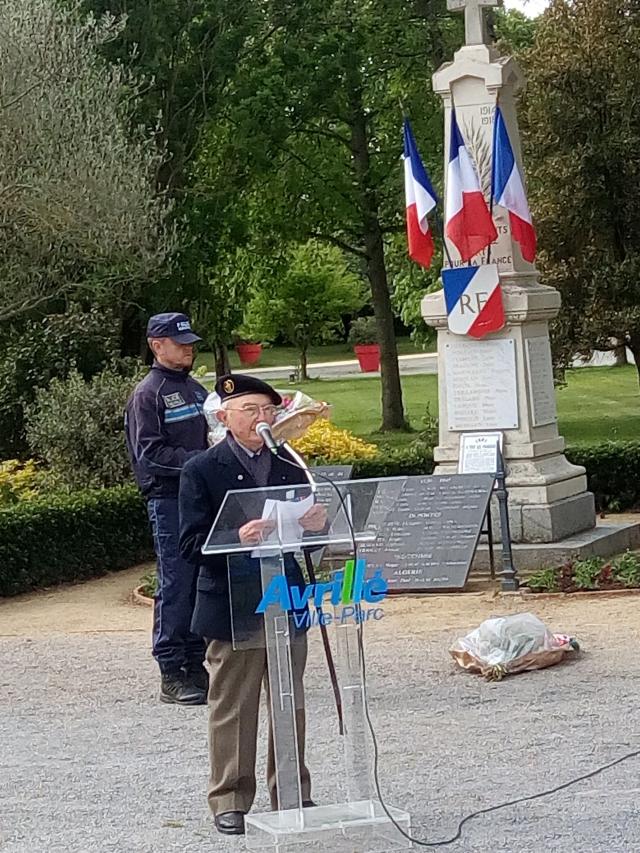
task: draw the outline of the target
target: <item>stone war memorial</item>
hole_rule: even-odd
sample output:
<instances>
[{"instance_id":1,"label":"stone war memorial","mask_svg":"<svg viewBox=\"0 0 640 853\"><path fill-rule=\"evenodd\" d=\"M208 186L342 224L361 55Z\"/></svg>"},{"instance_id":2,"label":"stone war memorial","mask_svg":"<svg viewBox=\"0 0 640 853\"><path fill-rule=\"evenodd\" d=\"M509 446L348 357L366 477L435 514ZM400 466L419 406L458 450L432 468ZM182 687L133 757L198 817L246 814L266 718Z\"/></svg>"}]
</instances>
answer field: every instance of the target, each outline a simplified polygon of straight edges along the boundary
<instances>
[{"instance_id":1,"label":"stone war memorial","mask_svg":"<svg viewBox=\"0 0 640 853\"><path fill-rule=\"evenodd\" d=\"M504 311L504 327L479 339L450 332L444 290L425 296L421 310L426 323L437 330L439 371L439 443L434 452L437 474L450 474L458 471L460 439L466 433L501 431L510 505L509 516L517 568L526 569L574 555L609 555L640 543L640 525L597 524L593 494L588 491L585 468L569 463L564 454L565 440L559 435L548 323L560 312L560 292L540 282L535 265L524 259L511 230L508 211L494 203L492 213L498 236L495 243L469 260L471 266L495 265L498 271ZM465 43L456 53L452 62L444 63L433 76L433 89L443 98L445 122L445 176L449 157L452 109L467 148L475 164L483 194L489 201L491 190L493 127L497 103L500 108L518 167L523 175L517 115L517 94L524 84L523 74L512 57L500 56L487 37L485 7L501 5L500 0L448 0L449 9L465 13ZM445 269L466 266L454 243L445 236ZM459 310L477 313L480 304L468 299Z\"/></svg>"}]
</instances>

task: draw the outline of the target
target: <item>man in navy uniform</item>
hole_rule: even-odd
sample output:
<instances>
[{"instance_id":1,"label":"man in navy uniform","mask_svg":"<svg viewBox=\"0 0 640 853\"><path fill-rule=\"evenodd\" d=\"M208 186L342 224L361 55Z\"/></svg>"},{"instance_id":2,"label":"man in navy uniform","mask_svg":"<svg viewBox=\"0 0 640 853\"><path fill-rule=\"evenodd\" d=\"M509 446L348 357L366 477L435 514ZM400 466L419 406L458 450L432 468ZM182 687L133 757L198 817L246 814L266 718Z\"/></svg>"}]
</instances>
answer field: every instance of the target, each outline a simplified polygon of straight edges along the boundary
<instances>
[{"instance_id":1,"label":"man in navy uniform","mask_svg":"<svg viewBox=\"0 0 640 853\"><path fill-rule=\"evenodd\" d=\"M199 567L196 601L192 629L207 639L207 661L210 669L209 725L210 775L208 798L218 831L224 834L244 834L244 816L251 808L256 790L255 763L260 693L266 670L266 650L262 648L233 649L227 555L203 555L200 551L228 491L308 483L304 472L290 461L282 447L275 456L264 445L263 439L255 430L259 422L273 425L281 397L272 387L258 379L239 374L219 378L215 388L222 401L217 417L227 428L226 439L185 464L180 484L180 546L183 556ZM298 631L291 644L294 690L296 698L300 777L303 806L312 806L309 772L304 761L305 724L302 681L307 655L306 633ZM257 544L271 523L260 519L261 512L258 506L255 515L239 522L238 538L245 544ZM326 522L326 510L320 505L314 505L299 521L306 531L322 531ZM259 560L239 554L229 559L229 568L259 579ZM305 583L300 568L292 555L285 555L285 570L289 584L302 588ZM272 741L270 737L267 774L272 806L278 808L278 800ZM259 595L248 611L253 612L260 599Z\"/></svg>"},{"instance_id":2,"label":"man in navy uniform","mask_svg":"<svg viewBox=\"0 0 640 853\"><path fill-rule=\"evenodd\" d=\"M125 418L127 448L136 480L146 500L157 559L157 592L155 597L152 650L161 672L160 701L185 705L205 704L209 677L203 665L204 641L190 630L195 597L195 568L179 554L178 535L178 493L180 476L185 462L207 449L207 423L202 410L208 391L189 375L194 363L194 344L202 339L191 331L190 319L182 313L165 313L150 317L147 328L147 339L155 360L148 374L137 386L127 404Z\"/></svg>"}]
</instances>

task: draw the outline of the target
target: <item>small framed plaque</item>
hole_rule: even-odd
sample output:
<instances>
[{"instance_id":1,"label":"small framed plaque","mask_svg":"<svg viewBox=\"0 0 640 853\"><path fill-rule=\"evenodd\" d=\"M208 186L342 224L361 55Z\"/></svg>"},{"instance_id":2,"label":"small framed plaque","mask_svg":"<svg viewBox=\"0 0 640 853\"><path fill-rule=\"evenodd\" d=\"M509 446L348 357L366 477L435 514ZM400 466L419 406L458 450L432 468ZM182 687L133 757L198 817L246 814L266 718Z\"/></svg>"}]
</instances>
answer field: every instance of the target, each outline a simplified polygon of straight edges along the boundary
<instances>
[{"instance_id":1,"label":"small framed plaque","mask_svg":"<svg viewBox=\"0 0 640 853\"><path fill-rule=\"evenodd\" d=\"M502 452L503 438L503 432L486 432L462 433L460 437L459 451L458 474L465 474L488 473L495 474L497 470L497 453L498 447Z\"/></svg>"}]
</instances>

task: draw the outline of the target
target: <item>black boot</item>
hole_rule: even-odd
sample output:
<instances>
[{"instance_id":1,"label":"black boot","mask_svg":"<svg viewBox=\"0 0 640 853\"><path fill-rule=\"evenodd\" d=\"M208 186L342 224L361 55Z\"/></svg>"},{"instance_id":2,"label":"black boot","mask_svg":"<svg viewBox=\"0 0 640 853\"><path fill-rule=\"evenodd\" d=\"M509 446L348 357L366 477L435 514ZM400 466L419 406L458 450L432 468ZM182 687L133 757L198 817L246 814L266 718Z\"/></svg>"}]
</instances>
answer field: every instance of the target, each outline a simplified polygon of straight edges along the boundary
<instances>
[{"instance_id":1,"label":"black boot","mask_svg":"<svg viewBox=\"0 0 640 853\"><path fill-rule=\"evenodd\" d=\"M204 693L205 701L209 687L209 674L205 667L200 663L193 663L185 666L185 680L188 685L197 688L200 692Z\"/></svg>"},{"instance_id":2,"label":"black boot","mask_svg":"<svg viewBox=\"0 0 640 853\"><path fill-rule=\"evenodd\" d=\"M181 670L175 673L163 673L161 677L161 682L160 701L165 703L191 706L204 704L206 700L204 692L186 681L185 677Z\"/></svg>"}]
</instances>

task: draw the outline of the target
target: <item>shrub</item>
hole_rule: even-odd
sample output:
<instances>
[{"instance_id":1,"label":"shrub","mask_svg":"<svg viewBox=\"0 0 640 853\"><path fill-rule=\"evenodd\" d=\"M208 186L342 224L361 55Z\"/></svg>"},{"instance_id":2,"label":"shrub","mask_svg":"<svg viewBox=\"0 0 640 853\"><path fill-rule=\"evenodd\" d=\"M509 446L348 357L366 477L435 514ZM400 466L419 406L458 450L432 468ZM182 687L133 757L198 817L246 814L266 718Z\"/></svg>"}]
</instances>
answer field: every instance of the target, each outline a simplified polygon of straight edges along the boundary
<instances>
[{"instance_id":1,"label":"shrub","mask_svg":"<svg viewBox=\"0 0 640 853\"><path fill-rule=\"evenodd\" d=\"M573 566L573 581L576 587L585 590L593 590L599 588L599 581L604 565L604 560L600 557L593 557L582 560L577 560Z\"/></svg>"},{"instance_id":2,"label":"shrub","mask_svg":"<svg viewBox=\"0 0 640 853\"><path fill-rule=\"evenodd\" d=\"M301 438L292 441L292 446L298 451L317 464L347 464L358 460L375 458L378 454L378 449L376 445L367 443L347 430L339 428L324 418L320 418L313 423Z\"/></svg>"},{"instance_id":3,"label":"shrub","mask_svg":"<svg viewBox=\"0 0 640 853\"><path fill-rule=\"evenodd\" d=\"M30 320L8 326L0 338L0 422L2 426L0 433L0 458L23 457L27 451L24 420L26 407L35 399L37 389L46 388L54 377L65 378L74 366L86 380L102 369L109 360L116 356L118 323L113 316L103 309L94 309L86 313L73 306L66 314L49 315L38 321Z\"/></svg>"},{"instance_id":4,"label":"shrub","mask_svg":"<svg viewBox=\"0 0 640 853\"><path fill-rule=\"evenodd\" d=\"M584 466L587 470L588 488L595 494L597 509L619 511L640 505L640 442L609 441L597 445L568 447L566 453L567 458L575 464Z\"/></svg>"},{"instance_id":5,"label":"shrub","mask_svg":"<svg viewBox=\"0 0 640 853\"><path fill-rule=\"evenodd\" d=\"M53 484L71 489L108 487L129 481L131 477L124 436L123 415L126 401L137 380L132 363L124 366L130 372L124 376L116 367L109 367L86 382L77 370L73 370L67 379L53 379L48 389L39 389L34 403L27 409L27 437L33 454L48 464Z\"/></svg>"},{"instance_id":6,"label":"shrub","mask_svg":"<svg viewBox=\"0 0 640 853\"><path fill-rule=\"evenodd\" d=\"M597 590L611 590L623 587L632 588L640 588L640 556L636 553L628 551L608 562L601 557L594 556L583 559L570 559L561 566L544 568L535 572L528 577L526 584L533 592L567 592Z\"/></svg>"},{"instance_id":7,"label":"shrub","mask_svg":"<svg viewBox=\"0 0 640 853\"><path fill-rule=\"evenodd\" d=\"M140 588L139 592L143 595L149 598L154 598L158 590L158 581L157 572L155 570L144 573L140 580Z\"/></svg>"},{"instance_id":8,"label":"shrub","mask_svg":"<svg viewBox=\"0 0 640 853\"><path fill-rule=\"evenodd\" d=\"M407 447L381 451L374 458L357 460L354 464L353 478L360 479L398 476L427 475L433 473L434 465L432 450L414 445Z\"/></svg>"},{"instance_id":9,"label":"shrub","mask_svg":"<svg viewBox=\"0 0 640 853\"><path fill-rule=\"evenodd\" d=\"M559 584L560 572L559 568L550 567L546 567L533 572L527 579L526 584L528 588L535 592L557 592L560 588Z\"/></svg>"},{"instance_id":10,"label":"shrub","mask_svg":"<svg viewBox=\"0 0 640 853\"><path fill-rule=\"evenodd\" d=\"M636 553L628 551L613 561L612 568L613 578L628 587L640 587L640 556Z\"/></svg>"},{"instance_id":11,"label":"shrub","mask_svg":"<svg viewBox=\"0 0 640 853\"><path fill-rule=\"evenodd\" d=\"M56 494L21 502L0 510L0 596L9 596L58 583L76 581L98 576L106 572L126 568L150 558L153 551L148 521L143 500L133 485L109 489L78 492L70 495Z\"/></svg>"},{"instance_id":12,"label":"shrub","mask_svg":"<svg viewBox=\"0 0 640 853\"><path fill-rule=\"evenodd\" d=\"M421 420L423 427L418 434L414 442L415 445L421 445L423 450L427 448L431 450L438 444L439 438L439 419L437 414L432 413L430 403L427 403L425 414Z\"/></svg>"},{"instance_id":13,"label":"shrub","mask_svg":"<svg viewBox=\"0 0 640 853\"><path fill-rule=\"evenodd\" d=\"M0 463L0 507L16 503L20 500L28 499L36 496L39 477L34 460L29 460L23 464L16 460L8 460Z\"/></svg>"},{"instance_id":14,"label":"shrub","mask_svg":"<svg viewBox=\"0 0 640 853\"><path fill-rule=\"evenodd\" d=\"M348 337L348 341L352 346L357 345L369 345L378 343L378 331L375 316L357 318L351 325Z\"/></svg>"}]
</instances>

